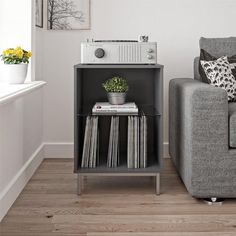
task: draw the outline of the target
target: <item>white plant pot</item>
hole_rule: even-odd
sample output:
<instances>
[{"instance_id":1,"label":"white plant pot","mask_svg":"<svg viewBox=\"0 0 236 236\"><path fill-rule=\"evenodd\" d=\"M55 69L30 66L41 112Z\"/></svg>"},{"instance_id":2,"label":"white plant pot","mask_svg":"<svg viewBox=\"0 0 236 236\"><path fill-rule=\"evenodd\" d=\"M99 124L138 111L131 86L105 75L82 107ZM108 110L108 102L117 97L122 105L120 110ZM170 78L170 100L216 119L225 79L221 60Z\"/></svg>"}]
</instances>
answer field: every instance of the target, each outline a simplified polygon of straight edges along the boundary
<instances>
[{"instance_id":1,"label":"white plant pot","mask_svg":"<svg viewBox=\"0 0 236 236\"><path fill-rule=\"evenodd\" d=\"M116 92L109 92L108 94L107 92L108 101L110 104L115 105L121 105L125 103L126 97L126 93Z\"/></svg>"},{"instance_id":2,"label":"white plant pot","mask_svg":"<svg viewBox=\"0 0 236 236\"><path fill-rule=\"evenodd\" d=\"M23 84L25 81L27 74L28 68L28 64L4 64L4 79L7 83L12 84Z\"/></svg>"}]
</instances>

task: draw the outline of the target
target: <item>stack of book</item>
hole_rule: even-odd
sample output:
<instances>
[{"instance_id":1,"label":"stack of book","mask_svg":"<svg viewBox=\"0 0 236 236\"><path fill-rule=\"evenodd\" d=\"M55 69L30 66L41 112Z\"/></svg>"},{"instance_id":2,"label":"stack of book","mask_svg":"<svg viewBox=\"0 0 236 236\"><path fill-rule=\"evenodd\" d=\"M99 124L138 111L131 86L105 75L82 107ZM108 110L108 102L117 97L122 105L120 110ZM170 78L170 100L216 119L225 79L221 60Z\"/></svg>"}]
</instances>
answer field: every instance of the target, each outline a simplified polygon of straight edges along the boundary
<instances>
[{"instance_id":1,"label":"stack of book","mask_svg":"<svg viewBox=\"0 0 236 236\"><path fill-rule=\"evenodd\" d=\"M95 115L137 115L138 113L138 108L136 104L134 103L126 103L122 105L111 105L110 103L106 102L100 102L95 104L92 110L92 113Z\"/></svg>"},{"instance_id":2,"label":"stack of book","mask_svg":"<svg viewBox=\"0 0 236 236\"><path fill-rule=\"evenodd\" d=\"M110 169L112 167L117 167L119 164L119 117L113 117L112 115L111 119L110 132L109 141L108 154L107 161L107 165Z\"/></svg>"},{"instance_id":3,"label":"stack of book","mask_svg":"<svg viewBox=\"0 0 236 236\"><path fill-rule=\"evenodd\" d=\"M146 168L147 166L147 121L146 116L142 115L141 117L135 116L128 116L128 135L127 156L127 164L128 168Z\"/></svg>"},{"instance_id":4,"label":"stack of book","mask_svg":"<svg viewBox=\"0 0 236 236\"><path fill-rule=\"evenodd\" d=\"M82 160L81 167L84 168L95 168L98 163L99 153L99 138L98 121L98 117L96 116L88 116L86 119L86 124L84 138L84 143L83 147Z\"/></svg>"}]
</instances>

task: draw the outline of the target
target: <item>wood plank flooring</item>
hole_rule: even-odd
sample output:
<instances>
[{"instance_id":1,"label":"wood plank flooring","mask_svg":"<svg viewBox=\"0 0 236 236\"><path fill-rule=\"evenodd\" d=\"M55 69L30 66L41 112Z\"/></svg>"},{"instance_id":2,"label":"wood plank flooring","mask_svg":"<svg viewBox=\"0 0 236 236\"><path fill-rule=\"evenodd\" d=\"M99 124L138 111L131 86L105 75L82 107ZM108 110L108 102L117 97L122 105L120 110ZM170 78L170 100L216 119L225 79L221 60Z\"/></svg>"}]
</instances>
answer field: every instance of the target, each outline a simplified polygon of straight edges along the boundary
<instances>
[{"instance_id":1,"label":"wood plank flooring","mask_svg":"<svg viewBox=\"0 0 236 236\"><path fill-rule=\"evenodd\" d=\"M0 236L7 236L99 236L206 236L232 236L236 235L236 200L226 200L222 206L209 206L200 201L193 198L187 193L185 188L176 173L169 159L165 159L165 170L161 175L161 195L155 196L155 183L154 178L146 177L89 177L86 179L85 188L81 197L76 195L76 176L73 172L73 165L72 160L64 159L46 159L41 165L18 198L6 216L0 224Z\"/></svg>"}]
</instances>

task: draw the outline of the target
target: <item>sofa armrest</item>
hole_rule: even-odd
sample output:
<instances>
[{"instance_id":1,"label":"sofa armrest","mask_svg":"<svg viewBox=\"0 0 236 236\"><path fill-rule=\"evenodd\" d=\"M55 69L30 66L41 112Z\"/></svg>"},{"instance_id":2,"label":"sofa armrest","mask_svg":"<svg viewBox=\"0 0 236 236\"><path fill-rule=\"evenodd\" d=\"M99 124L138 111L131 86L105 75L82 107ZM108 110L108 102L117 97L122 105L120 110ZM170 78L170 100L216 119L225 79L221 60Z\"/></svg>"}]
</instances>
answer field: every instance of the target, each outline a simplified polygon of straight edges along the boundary
<instances>
[{"instance_id":1,"label":"sofa armrest","mask_svg":"<svg viewBox=\"0 0 236 236\"><path fill-rule=\"evenodd\" d=\"M169 152L186 186L190 192L196 182L203 181L206 175L210 176L211 168L217 167L223 156L225 156L228 150L228 103L226 90L220 89L199 81L185 78L187 79L174 79L170 81L169 88Z\"/></svg>"}]
</instances>

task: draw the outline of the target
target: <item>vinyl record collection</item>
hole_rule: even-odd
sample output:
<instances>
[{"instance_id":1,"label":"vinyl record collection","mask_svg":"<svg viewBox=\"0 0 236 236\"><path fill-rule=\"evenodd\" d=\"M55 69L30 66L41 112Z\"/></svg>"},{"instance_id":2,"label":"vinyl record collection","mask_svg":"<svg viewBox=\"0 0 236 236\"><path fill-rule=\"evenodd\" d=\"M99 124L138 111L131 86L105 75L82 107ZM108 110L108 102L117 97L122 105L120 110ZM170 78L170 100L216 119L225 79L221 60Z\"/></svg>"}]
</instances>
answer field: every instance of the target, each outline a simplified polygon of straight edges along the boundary
<instances>
[{"instance_id":1,"label":"vinyl record collection","mask_svg":"<svg viewBox=\"0 0 236 236\"><path fill-rule=\"evenodd\" d=\"M117 116L112 116L111 119L110 132L109 141L108 152L107 163L107 167L117 167L119 164L119 117Z\"/></svg>"},{"instance_id":2,"label":"vinyl record collection","mask_svg":"<svg viewBox=\"0 0 236 236\"><path fill-rule=\"evenodd\" d=\"M127 167L130 168L146 168L147 166L147 121L146 116L139 116L141 117L135 116L129 116L128 119L128 135L127 156Z\"/></svg>"},{"instance_id":3,"label":"vinyl record collection","mask_svg":"<svg viewBox=\"0 0 236 236\"><path fill-rule=\"evenodd\" d=\"M87 116L86 120L86 124L84 137L84 141L83 150L81 167L84 168L95 168L99 161L99 138L98 121L98 117L96 116Z\"/></svg>"},{"instance_id":4,"label":"vinyl record collection","mask_svg":"<svg viewBox=\"0 0 236 236\"><path fill-rule=\"evenodd\" d=\"M133 107L132 109L132 113L127 116L128 121L127 130L127 168L147 168L147 117L144 115L138 116L133 114ZM95 168L99 163L99 135L98 116L87 116L85 129L83 149L81 168ZM111 115L110 124L110 130L106 165L109 168L115 168L119 166L120 162L119 138L120 134L120 120L119 116L115 116Z\"/></svg>"}]
</instances>

